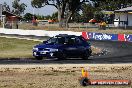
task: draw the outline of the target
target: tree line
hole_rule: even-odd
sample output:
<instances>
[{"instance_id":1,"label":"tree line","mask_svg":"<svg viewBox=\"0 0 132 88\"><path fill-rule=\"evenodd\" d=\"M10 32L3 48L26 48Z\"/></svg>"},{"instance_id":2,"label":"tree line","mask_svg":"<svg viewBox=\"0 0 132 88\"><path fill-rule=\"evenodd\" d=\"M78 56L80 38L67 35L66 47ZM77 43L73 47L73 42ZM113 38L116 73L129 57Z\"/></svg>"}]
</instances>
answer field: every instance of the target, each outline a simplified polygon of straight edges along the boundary
<instances>
[{"instance_id":1,"label":"tree line","mask_svg":"<svg viewBox=\"0 0 132 88\"><path fill-rule=\"evenodd\" d=\"M57 10L57 12L52 14L52 16L48 15L49 16L43 16L37 15L35 16L39 19L46 19L50 18L53 19L57 19L59 23L59 27L68 27L68 23L71 22L85 22L92 18L102 18L103 16L103 14L101 12L102 10L111 11L127 7L132 5L132 0L32 0L31 3L32 7L37 8L41 8L47 5L49 5L54 6ZM22 3L20 3L20 0L14 0L12 4L12 6L14 9L12 12L16 14L21 15L25 10L27 6L26 4ZM28 13L23 16L27 19L32 18L32 14Z\"/></svg>"},{"instance_id":2,"label":"tree line","mask_svg":"<svg viewBox=\"0 0 132 88\"><path fill-rule=\"evenodd\" d=\"M24 14L24 12L26 9L27 5L24 3L20 3L20 0L14 0L12 3L12 8L14 9L11 10L9 5L5 2L3 4L3 10L7 11L19 16L22 14Z\"/></svg>"}]
</instances>

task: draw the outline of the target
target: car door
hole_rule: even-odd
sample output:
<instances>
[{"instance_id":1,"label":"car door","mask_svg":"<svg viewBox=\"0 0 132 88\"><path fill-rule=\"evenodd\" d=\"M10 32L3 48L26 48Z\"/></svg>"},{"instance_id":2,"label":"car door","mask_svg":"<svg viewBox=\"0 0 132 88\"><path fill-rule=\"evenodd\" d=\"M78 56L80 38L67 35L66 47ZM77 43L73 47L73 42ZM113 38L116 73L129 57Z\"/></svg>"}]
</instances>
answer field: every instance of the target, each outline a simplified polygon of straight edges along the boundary
<instances>
[{"instance_id":1,"label":"car door","mask_svg":"<svg viewBox=\"0 0 132 88\"><path fill-rule=\"evenodd\" d=\"M78 50L76 46L77 46L76 43L76 39L74 37L70 37L67 39L67 43L65 45L65 54L69 57L73 57L77 56L77 50Z\"/></svg>"},{"instance_id":2,"label":"car door","mask_svg":"<svg viewBox=\"0 0 132 88\"><path fill-rule=\"evenodd\" d=\"M85 45L84 47L83 41L81 41L77 36L76 38L76 43L75 41L76 45L76 49L77 51L76 52L77 56L82 56L83 55L85 50Z\"/></svg>"}]
</instances>

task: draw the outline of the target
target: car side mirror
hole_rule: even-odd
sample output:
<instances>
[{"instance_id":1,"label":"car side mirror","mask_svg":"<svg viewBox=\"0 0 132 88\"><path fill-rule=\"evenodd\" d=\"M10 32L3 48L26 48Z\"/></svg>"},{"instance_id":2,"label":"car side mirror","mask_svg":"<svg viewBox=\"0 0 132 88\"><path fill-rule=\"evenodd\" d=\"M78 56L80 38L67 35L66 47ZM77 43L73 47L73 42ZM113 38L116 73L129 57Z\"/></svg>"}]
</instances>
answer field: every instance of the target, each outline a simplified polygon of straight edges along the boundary
<instances>
[{"instance_id":1,"label":"car side mirror","mask_svg":"<svg viewBox=\"0 0 132 88\"><path fill-rule=\"evenodd\" d=\"M88 42L88 43L91 47L91 43Z\"/></svg>"}]
</instances>

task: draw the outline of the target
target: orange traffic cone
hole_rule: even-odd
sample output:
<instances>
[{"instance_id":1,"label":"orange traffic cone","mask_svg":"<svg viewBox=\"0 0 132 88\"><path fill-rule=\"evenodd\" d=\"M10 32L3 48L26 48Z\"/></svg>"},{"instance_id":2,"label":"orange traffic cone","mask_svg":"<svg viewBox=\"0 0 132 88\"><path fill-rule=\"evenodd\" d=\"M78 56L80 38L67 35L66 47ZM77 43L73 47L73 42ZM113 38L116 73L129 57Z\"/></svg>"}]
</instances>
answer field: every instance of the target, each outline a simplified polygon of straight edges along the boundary
<instances>
[{"instance_id":1,"label":"orange traffic cone","mask_svg":"<svg viewBox=\"0 0 132 88\"><path fill-rule=\"evenodd\" d=\"M79 83L83 86L86 86L91 84L91 83L88 77L89 77L88 71L84 70L84 68L82 68L82 76L79 81L81 82Z\"/></svg>"},{"instance_id":2,"label":"orange traffic cone","mask_svg":"<svg viewBox=\"0 0 132 88\"><path fill-rule=\"evenodd\" d=\"M84 68L82 68L82 77L87 77L88 78L89 74L88 76L88 71L84 70Z\"/></svg>"}]
</instances>

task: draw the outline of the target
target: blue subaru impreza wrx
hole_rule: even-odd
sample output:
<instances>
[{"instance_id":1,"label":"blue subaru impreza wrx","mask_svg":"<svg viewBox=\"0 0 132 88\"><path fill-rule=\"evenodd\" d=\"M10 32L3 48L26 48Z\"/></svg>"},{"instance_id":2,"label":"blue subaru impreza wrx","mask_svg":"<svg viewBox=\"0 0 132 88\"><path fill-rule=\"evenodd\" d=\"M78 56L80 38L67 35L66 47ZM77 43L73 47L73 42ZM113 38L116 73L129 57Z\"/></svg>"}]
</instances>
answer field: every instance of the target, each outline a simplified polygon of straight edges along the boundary
<instances>
[{"instance_id":1,"label":"blue subaru impreza wrx","mask_svg":"<svg viewBox=\"0 0 132 88\"><path fill-rule=\"evenodd\" d=\"M59 34L61 35L58 35L47 40L48 41L43 41L43 43L35 46L33 48L33 55L36 59L41 60L43 59L43 57L53 58L57 58L59 60L69 58L77 58L77 57L79 58L88 59L88 58L91 54L92 52L90 43L89 43L81 36L69 35L63 34Z\"/></svg>"}]
</instances>

